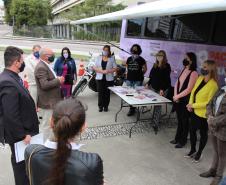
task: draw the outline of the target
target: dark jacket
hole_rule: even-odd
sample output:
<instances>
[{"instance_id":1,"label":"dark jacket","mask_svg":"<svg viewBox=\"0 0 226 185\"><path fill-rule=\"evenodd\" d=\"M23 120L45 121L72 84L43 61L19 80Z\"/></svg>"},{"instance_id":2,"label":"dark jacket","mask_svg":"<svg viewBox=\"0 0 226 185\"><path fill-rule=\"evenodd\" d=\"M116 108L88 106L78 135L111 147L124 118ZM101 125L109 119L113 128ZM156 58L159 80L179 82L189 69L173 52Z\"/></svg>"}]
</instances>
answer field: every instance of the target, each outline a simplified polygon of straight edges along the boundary
<instances>
[{"instance_id":1,"label":"dark jacket","mask_svg":"<svg viewBox=\"0 0 226 185\"><path fill-rule=\"evenodd\" d=\"M220 97L221 93L223 93L221 89L217 91L217 92L210 102L209 102L207 106L207 110L206 114L207 118L210 116L213 116L213 119L208 119L208 122L210 125L210 133L217 137L219 139L223 141L226 141L226 94L223 98L221 102L218 110L216 114L215 113L215 107L216 101L219 95Z\"/></svg>"},{"instance_id":2,"label":"dark jacket","mask_svg":"<svg viewBox=\"0 0 226 185\"><path fill-rule=\"evenodd\" d=\"M37 65L35 69L35 78L37 86L37 105L39 108L46 109L53 109L54 106L62 99L61 96L60 81L56 78L55 77L53 73L46 64L42 61L40 61Z\"/></svg>"},{"instance_id":3,"label":"dark jacket","mask_svg":"<svg viewBox=\"0 0 226 185\"><path fill-rule=\"evenodd\" d=\"M72 84L73 86L73 80L76 80L75 77L77 78L77 74L76 65L74 59L70 58L72 59L68 59L66 62L68 68L67 73L67 77L66 75L65 81ZM56 61L54 67L54 71L56 72L57 76L62 76L63 73L64 59L63 57L59 57Z\"/></svg>"},{"instance_id":4,"label":"dark jacket","mask_svg":"<svg viewBox=\"0 0 226 185\"><path fill-rule=\"evenodd\" d=\"M12 144L16 142L20 141L24 139L26 135L34 135L38 134L39 130L39 123L36 111L35 103L27 90L23 86L20 82L20 77L15 73L9 70L5 69L0 75L0 125L3 125L4 129L4 136L6 143Z\"/></svg>"},{"instance_id":5,"label":"dark jacket","mask_svg":"<svg viewBox=\"0 0 226 185\"><path fill-rule=\"evenodd\" d=\"M99 155L92 153L88 153L77 150L72 150L71 154L67 162L65 174L66 175L65 179L66 181L65 185L103 185L103 163ZM54 152L55 150L43 146L37 145L31 145L26 148L25 152L25 156L26 168L28 165L28 159L32 152L37 146L41 147L33 156L32 154L31 163L32 178L33 184L31 185L41 185L43 181L45 181L51 169Z\"/></svg>"},{"instance_id":6,"label":"dark jacket","mask_svg":"<svg viewBox=\"0 0 226 185\"><path fill-rule=\"evenodd\" d=\"M151 86L155 91L159 92L161 90L165 91L170 88L171 88L171 77L170 79L171 68L169 64L167 62L166 65L164 68L155 67L153 66L150 72L149 78L150 78L148 85L152 85Z\"/></svg>"}]
</instances>

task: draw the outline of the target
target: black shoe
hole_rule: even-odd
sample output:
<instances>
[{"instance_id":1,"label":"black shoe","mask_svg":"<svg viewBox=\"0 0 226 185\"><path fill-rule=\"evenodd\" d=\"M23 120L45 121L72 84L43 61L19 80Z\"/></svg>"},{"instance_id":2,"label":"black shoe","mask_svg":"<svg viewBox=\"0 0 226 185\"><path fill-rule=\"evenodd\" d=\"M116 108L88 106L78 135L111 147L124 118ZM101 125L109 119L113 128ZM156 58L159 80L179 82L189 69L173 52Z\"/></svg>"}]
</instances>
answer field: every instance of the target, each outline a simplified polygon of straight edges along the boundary
<instances>
[{"instance_id":1,"label":"black shoe","mask_svg":"<svg viewBox=\"0 0 226 185\"><path fill-rule=\"evenodd\" d=\"M177 148L183 148L185 146L183 145L182 145L179 143L175 145L175 148L179 149Z\"/></svg>"},{"instance_id":2,"label":"black shoe","mask_svg":"<svg viewBox=\"0 0 226 185\"><path fill-rule=\"evenodd\" d=\"M194 157L194 158L193 162L196 163L200 162L201 158L202 158L202 154L196 153Z\"/></svg>"},{"instance_id":3,"label":"black shoe","mask_svg":"<svg viewBox=\"0 0 226 185\"><path fill-rule=\"evenodd\" d=\"M216 175L216 170L212 169L211 169L206 172L200 174L199 176L202 177L206 178L211 177L215 177Z\"/></svg>"},{"instance_id":4,"label":"black shoe","mask_svg":"<svg viewBox=\"0 0 226 185\"><path fill-rule=\"evenodd\" d=\"M103 108L101 107L99 107L99 112L102 112L103 110Z\"/></svg>"},{"instance_id":5,"label":"black shoe","mask_svg":"<svg viewBox=\"0 0 226 185\"><path fill-rule=\"evenodd\" d=\"M157 136L158 131L158 127L159 126L155 125L153 126L152 126L155 133Z\"/></svg>"},{"instance_id":6,"label":"black shoe","mask_svg":"<svg viewBox=\"0 0 226 185\"><path fill-rule=\"evenodd\" d=\"M196 151L191 151L183 157L187 158L193 158L196 153Z\"/></svg>"},{"instance_id":7,"label":"black shoe","mask_svg":"<svg viewBox=\"0 0 226 185\"><path fill-rule=\"evenodd\" d=\"M135 114L135 108L130 108L129 113L128 111L127 116L131 116Z\"/></svg>"},{"instance_id":8,"label":"black shoe","mask_svg":"<svg viewBox=\"0 0 226 185\"><path fill-rule=\"evenodd\" d=\"M170 143L173 144L177 144L177 141L175 140L171 140Z\"/></svg>"},{"instance_id":9,"label":"black shoe","mask_svg":"<svg viewBox=\"0 0 226 185\"><path fill-rule=\"evenodd\" d=\"M108 107L104 107L104 112L108 112Z\"/></svg>"}]
</instances>

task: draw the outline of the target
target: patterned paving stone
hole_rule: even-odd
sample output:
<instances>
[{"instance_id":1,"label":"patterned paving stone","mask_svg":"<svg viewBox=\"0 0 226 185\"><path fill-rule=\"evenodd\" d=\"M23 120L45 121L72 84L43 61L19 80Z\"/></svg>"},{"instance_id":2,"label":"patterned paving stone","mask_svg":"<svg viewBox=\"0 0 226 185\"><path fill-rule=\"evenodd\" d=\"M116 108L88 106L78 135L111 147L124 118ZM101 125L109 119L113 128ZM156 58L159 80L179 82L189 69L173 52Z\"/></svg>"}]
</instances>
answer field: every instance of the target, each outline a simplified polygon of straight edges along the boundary
<instances>
[{"instance_id":1,"label":"patterned paving stone","mask_svg":"<svg viewBox=\"0 0 226 185\"><path fill-rule=\"evenodd\" d=\"M114 124L116 123L112 124L109 124L101 126L91 127L87 128L85 132L85 133L82 134L80 139L83 140L87 140L98 139L108 137L114 137L122 135L129 135L130 128L135 124L133 123L122 123ZM149 121L142 121L137 124L132 131L132 134L139 134L153 131L152 126ZM171 118L169 119L161 119L160 122L160 128L159 126L160 132L162 128L170 127L174 127L176 123L176 122L175 118Z\"/></svg>"}]
</instances>

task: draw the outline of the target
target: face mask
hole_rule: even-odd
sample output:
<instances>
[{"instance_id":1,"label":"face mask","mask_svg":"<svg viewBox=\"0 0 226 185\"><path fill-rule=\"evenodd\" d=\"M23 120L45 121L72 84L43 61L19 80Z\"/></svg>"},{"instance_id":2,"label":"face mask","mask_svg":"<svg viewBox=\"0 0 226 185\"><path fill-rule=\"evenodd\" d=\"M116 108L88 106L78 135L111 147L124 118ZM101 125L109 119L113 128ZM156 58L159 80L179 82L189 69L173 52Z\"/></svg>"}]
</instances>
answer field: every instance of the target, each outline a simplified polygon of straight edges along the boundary
<instances>
[{"instance_id":1,"label":"face mask","mask_svg":"<svg viewBox=\"0 0 226 185\"><path fill-rule=\"evenodd\" d=\"M203 76L205 76L209 74L209 71L202 68L201 69L200 71Z\"/></svg>"},{"instance_id":2,"label":"face mask","mask_svg":"<svg viewBox=\"0 0 226 185\"><path fill-rule=\"evenodd\" d=\"M190 65L189 64L189 61L186 59L183 60L183 65L186 66Z\"/></svg>"},{"instance_id":3,"label":"face mask","mask_svg":"<svg viewBox=\"0 0 226 185\"><path fill-rule=\"evenodd\" d=\"M34 52L33 54L38 60L40 56L38 51L36 52Z\"/></svg>"},{"instance_id":4,"label":"face mask","mask_svg":"<svg viewBox=\"0 0 226 185\"><path fill-rule=\"evenodd\" d=\"M163 56L158 56L156 57L157 61L161 62L162 60L163 62Z\"/></svg>"},{"instance_id":5,"label":"face mask","mask_svg":"<svg viewBox=\"0 0 226 185\"><path fill-rule=\"evenodd\" d=\"M103 51L102 54L104 56L108 56L108 51Z\"/></svg>"},{"instance_id":6,"label":"face mask","mask_svg":"<svg viewBox=\"0 0 226 185\"><path fill-rule=\"evenodd\" d=\"M68 53L64 53L63 55L66 60L68 57Z\"/></svg>"},{"instance_id":7,"label":"face mask","mask_svg":"<svg viewBox=\"0 0 226 185\"><path fill-rule=\"evenodd\" d=\"M55 56L54 55L50 57L48 57L48 61L51 63L54 62Z\"/></svg>"},{"instance_id":8,"label":"face mask","mask_svg":"<svg viewBox=\"0 0 226 185\"><path fill-rule=\"evenodd\" d=\"M137 55L138 55L138 51L136 50L132 50L132 54Z\"/></svg>"},{"instance_id":9,"label":"face mask","mask_svg":"<svg viewBox=\"0 0 226 185\"><path fill-rule=\"evenodd\" d=\"M19 70L21 72L23 72L25 67L25 63L23 62L20 67Z\"/></svg>"}]
</instances>

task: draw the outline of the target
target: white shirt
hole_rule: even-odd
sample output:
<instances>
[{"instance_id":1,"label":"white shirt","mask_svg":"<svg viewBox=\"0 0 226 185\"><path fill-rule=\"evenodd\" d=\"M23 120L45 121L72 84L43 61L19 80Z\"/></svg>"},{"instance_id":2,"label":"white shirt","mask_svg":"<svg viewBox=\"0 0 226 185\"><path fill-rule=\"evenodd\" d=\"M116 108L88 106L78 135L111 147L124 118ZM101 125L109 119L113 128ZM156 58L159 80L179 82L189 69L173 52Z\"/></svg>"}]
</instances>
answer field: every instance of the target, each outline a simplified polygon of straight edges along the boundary
<instances>
[{"instance_id":1,"label":"white shirt","mask_svg":"<svg viewBox=\"0 0 226 185\"><path fill-rule=\"evenodd\" d=\"M223 98L226 94L226 86L223 86L225 87L220 88L224 90L224 93L219 96L216 101L215 110L215 115L216 115L219 108L221 102Z\"/></svg>"},{"instance_id":2,"label":"white shirt","mask_svg":"<svg viewBox=\"0 0 226 185\"><path fill-rule=\"evenodd\" d=\"M53 74L56 79L57 77L57 76L50 64L49 64L46 62L42 60L41 61L45 64L46 64L49 69L50 69Z\"/></svg>"},{"instance_id":3,"label":"white shirt","mask_svg":"<svg viewBox=\"0 0 226 185\"><path fill-rule=\"evenodd\" d=\"M57 149L57 142L50 141L48 138L44 144L45 147L52 149ZM73 150L78 150L85 144L82 144L70 143L72 151Z\"/></svg>"}]
</instances>

